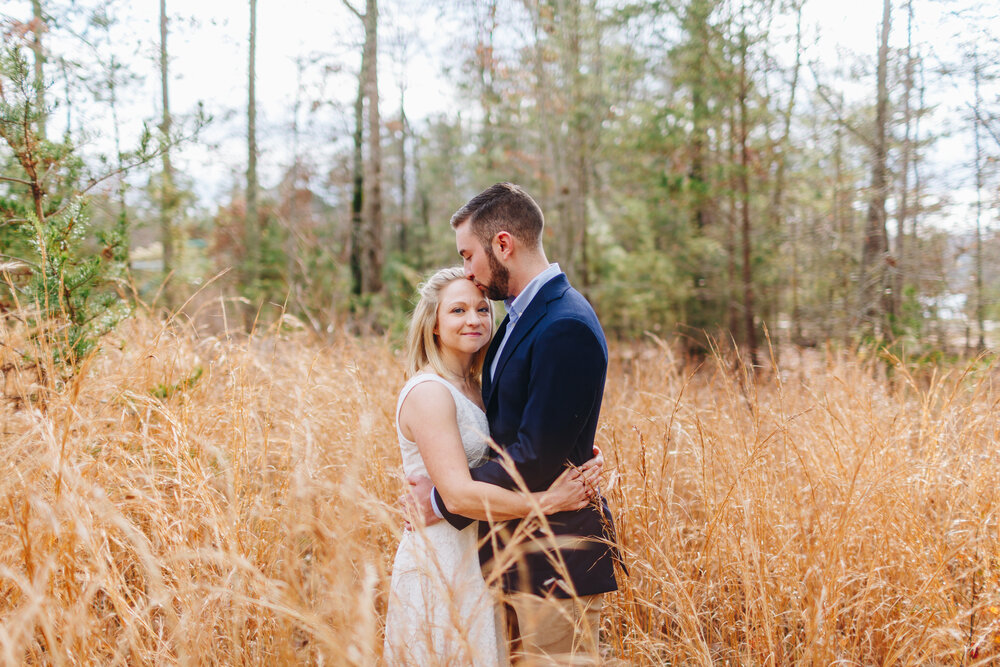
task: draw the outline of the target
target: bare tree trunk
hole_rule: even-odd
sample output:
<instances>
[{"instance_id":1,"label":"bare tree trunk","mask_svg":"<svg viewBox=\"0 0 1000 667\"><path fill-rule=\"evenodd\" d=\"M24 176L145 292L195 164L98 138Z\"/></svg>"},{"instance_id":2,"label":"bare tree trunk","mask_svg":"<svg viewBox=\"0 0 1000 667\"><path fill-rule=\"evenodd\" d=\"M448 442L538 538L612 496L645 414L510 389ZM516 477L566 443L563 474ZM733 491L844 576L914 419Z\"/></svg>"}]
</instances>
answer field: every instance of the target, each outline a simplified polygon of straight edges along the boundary
<instances>
[{"instance_id":1,"label":"bare tree trunk","mask_svg":"<svg viewBox=\"0 0 1000 667\"><path fill-rule=\"evenodd\" d=\"M41 0L32 0L32 10L33 14L32 27L32 37L31 48L34 54L34 73L35 103L38 115L36 123L38 137L44 140L46 136L46 129L47 111L45 105L44 65L46 60L43 45L42 35L46 26L43 16Z\"/></svg>"},{"instance_id":2,"label":"bare tree trunk","mask_svg":"<svg viewBox=\"0 0 1000 667\"><path fill-rule=\"evenodd\" d=\"M982 196L984 159L981 144L981 130L980 111L982 107L981 86L982 73L980 67L978 47L973 51L973 67L975 102L975 107L973 115L974 129L975 153L976 199L974 276L975 290L975 317L978 329L977 350L981 352L985 350L982 265L983 265L982 230Z\"/></svg>"},{"instance_id":3,"label":"bare tree trunk","mask_svg":"<svg viewBox=\"0 0 1000 667\"><path fill-rule=\"evenodd\" d=\"M163 275L166 282L163 292L164 304L168 309L172 309L174 305L172 282L175 282L171 275L175 269L175 250L173 222L175 195L174 177L169 148L170 136L172 121L169 103L169 64L167 43L168 33L168 20L166 10L166 0L160 0L160 59L162 114L160 128L161 139L163 143L162 162L160 216L160 230L163 264Z\"/></svg>"},{"instance_id":4,"label":"bare tree trunk","mask_svg":"<svg viewBox=\"0 0 1000 667\"><path fill-rule=\"evenodd\" d=\"M920 124L921 114L917 113L914 122L914 132L912 148L912 169L914 178L913 191L913 210L911 215L910 236L911 277L919 291L921 279L920 263L921 257L918 235L922 204L922 184L920 168L921 164L920 141ZM920 60L920 84L918 90L918 109L925 109L925 85L923 75L924 70L922 60ZM923 330L923 317L919 319L921 329L918 333L922 336Z\"/></svg>"},{"instance_id":5,"label":"bare tree trunk","mask_svg":"<svg viewBox=\"0 0 1000 667\"><path fill-rule=\"evenodd\" d=\"M593 36L594 54L592 61L592 80L588 89L588 135L585 178L585 196L583 212L582 266L583 278L582 286L586 297L590 297L590 288L594 281L592 274L593 258L598 254L593 252L589 240L590 218L589 213L591 203L601 201L606 199L601 193L604 182L595 166L595 156L599 155L603 146L603 124L601 120L603 113L597 111L598 105L605 105L602 92L605 88L605 67L607 60L603 47L605 40L600 13L596 0L592 0L589 6L595 33ZM605 211L598 203L597 210Z\"/></svg>"},{"instance_id":6,"label":"bare tree trunk","mask_svg":"<svg viewBox=\"0 0 1000 667\"><path fill-rule=\"evenodd\" d=\"M303 77L305 62L302 57L296 57L296 92L292 112L292 164L290 178L290 198L289 203L286 236L284 243L286 284L290 287L298 283L295 261L296 247L296 228L300 223L300 219L308 213L299 211L299 180L302 172L300 151L301 141L301 132L299 118L301 110L304 90Z\"/></svg>"},{"instance_id":7,"label":"bare tree trunk","mask_svg":"<svg viewBox=\"0 0 1000 667\"><path fill-rule=\"evenodd\" d=\"M834 183L832 207L833 228L838 261L843 257L842 245L847 237L847 225L844 220L844 213L842 203L843 192L842 188L843 174L843 130L839 123L835 125L834 162ZM850 309L849 305L850 291L850 273L845 266L840 266L838 271L841 281L839 288L844 305L839 322L835 320L838 330L838 337L846 339L850 329Z\"/></svg>"},{"instance_id":8,"label":"bare tree trunk","mask_svg":"<svg viewBox=\"0 0 1000 667\"><path fill-rule=\"evenodd\" d=\"M358 89L355 101L355 123L353 135L352 190L350 240L350 267L352 279L352 292L356 297L370 293L372 268L371 264L372 214L376 213L381 217L381 204L369 201L377 194L380 198L380 186L370 183L380 170L380 164L373 167L373 162L381 157L378 149L373 156L370 149L367 164L364 159L366 98L369 103L368 127L372 129L371 110L373 105L377 116L377 69L374 60L377 50L377 6L375 0L367 0L366 13L362 13L347 0L342 0L345 7L359 19L364 30L361 65L358 77ZM374 125L376 131L374 139L369 138L369 148L380 149L380 126L377 121ZM370 97L374 87L375 97L374 106ZM379 277L382 266L377 266Z\"/></svg>"},{"instance_id":9,"label":"bare tree trunk","mask_svg":"<svg viewBox=\"0 0 1000 667\"><path fill-rule=\"evenodd\" d=\"M755 298L752 274L751 257L751 229L749 181L750 158L749 160L747 104L748 91L747 68L748 43L745 23L742 24L740 35L740 62L738 102L739 106L740 140L740 175L739 184L741 199L741 218L742 268L744 303L744 322L747 348L751 368L756 368L758 361L757 356L758 346L755 325Z\"/></svg>"},{"instance_id":10,"label":"bare tree trunk","mask_svg":"<svg viewBox=\"0 0 1000 667\"><path fill-rule=\"evenodd\" d=\"M569 146L570 160L569 168L572 179L568 206L569 220L566 226L569 233L568 253L565 260L569 263L570 275L577 277L585 288L588 284L586 249L587 205L589 194L588 163L588 144L589 126L587 118L590 111L584 95L584 78L581 72L581 41L582 35L581 2L569 2L566 7L568 16L568 55L566 75L570 85L571 105Z\"/></svg>"},{"instance_id":11,"label":"bare tree trunk","mask_svg":"<svg viewBox=\"0 0 1000 667\"><path fill-rule=\"evenodd\" d=\"M383 241L383 219L381 185L381 128L377 68L378 43L377 38L378 10L377 0L367 0L364 19L365 37L363 60L365 95L367 102L368 138L368 157L365 184L367 190L365 199L364 252L362 271L364 293L374 294L382 291Z\"/></svg>"},{"instance_id":12,"label":"bare tree trunk","mask_svg":"<svg viewBox=\"0 0 1000 667\"><path fill-rule=\"evenodd\" d=\"M886 229L887 163L887 146L888 100L887 88L888 42L891 6L890 0L883 0L883 14L880 47L878 52L876 117L872 159L871 194L866 221L862 252L860 291L861 326L870 332L887 337L891 335L891 298L887 299L884 292L887 286L886 255L888 249Z\"/></svg>"},{"instance_id":13,"label":"bare tree trunk","mask_svg":"<svg viewBox=\"0 0 1000 667\"><path fill-rule=\"evenodd\" d=\"M700 54L693 62L695 69L691 77L692 123L692 136L691 143L692 157L688 175L694 191L694 221L697 233L701 234L707 226L709 217L705 181L705 167L706 119L709 114L707 96L705 89L709 51L709 16L712 10L711 3L705 0L692 0L687 11L686 21L690 30L697 41Z\"/></svg>"},{"instance_id":14,"label":"bare tree trunk","mask_svg":"<svg viewBox=\"0 0 1000 667\"><path fill-rule=\"evenodd\" d=\"M285 265L285 282L290 287L299 284L299 277L304 271L297 271L297 246L298 228L309 215L309 210L302 210L300 199L300 185L305 185L301 154L301 137L300 116L304 91L303 75L306 62L304 58L296 57L296 90L292 113L292 155L293 161L289 178L288 199L287 227L284 241Z\"/></svg>"},{"instance_id":15,"label":"bare tree trunk","mask_svg":"<svg viewBox=\"0 0 1000 667\"><path fill-rule=\"evenodd\" d=\"M351 245L350 264L352 280L352 292L357 296L362 295L364 282L362 273L363 255L363 220L364 186L363 141L364 115L364 78L359 76L358 93L355 102L355 124L353 136L353 157L352 170L353 176L351 214L350 241Z\"/></svg>"},{"instance_id":16,"label":"bare tree trunk","mask_svg":"<svg viewBox=\"0 0 1000 667\"><path fill-rule=\"evenodd\" d=\"M399 172L400 203L398 237L398 244L399 252L405 256L407 254L409 218L408 211L409 186L407 175L408 158L407 153L407 141L409 129L408 120L405 111L405 84L401 84L400 89L400 124L399 159L400 163Z\"/></svg>"},{"instance_id":17,"label":"bare tree trunk","mask_svg":"<svg viewBox=\"0 0 1000 667\"><path fill-rule=\"evenodd\" d=\"M532 9L532 40L535 45L533 56L534 87L533 94L537 101L538 113L540 151L544 167L541 171L542 176L539 180L539 200L545 202L555 202L559 208L561 200L561 187L557 190L551 186L562 182L559 166L559 149L560 143L557 136L555 114L553 110L552 95L553 88L548 79L545 69L545 55L541 46L543 35L547 30L539 11L539 7L536 3ZM558 245L560 240L556 239L557 245L555 249L558 256L562 257L562 248ZM557 217L562 218L562 213Z\"/></svg>"},{"instance_id":18,"label":"bare tree trunk","mask_svg":"<svg viewBox=\"0 0 1000 667\"><path fill-rule=\"evenodd\" d=\"M896 246L895 252L896 262L893 273L892 293L894 306L894 311L898 316L902 311L904 286L910 270L907 254L906 235L906 221L909 214L909 176L912 147L911 133L912 117L910 101L913 83L912 31L913 17L913 0L908 0L907 44L905 55L903 110L904 136L900 169L900 195L897 215Z\"/></svg>"},{"instance_id":19,"label":"bare tree trunk","mask_svg":"<svg viewBox=\"0 0 1000 667\"><path fill-rule=\"evenodd\" d=\"M481 91L481 101L483 113L483 125L480 144L480 153L485 156L485 168L489 174L497 168L495 157L496 147L496 118L495 107L499 97L496 91L496 60L494 50L494 37L497 26L497 0L490 0L485 3L487 15L485 21L476 27L479 32L477 48L477 66Z\"/></svg>"},{"instance_id":20,"label":"bare tree trunk","mask_svg":"<svg viewBox=\"0 0 1000 667\"><path fill-rule=\"evenodd\" d=\"M259 188L257 169L258 153L256 131L256 93L255 89L256 69L256 18L257 0L249 0L250 24L248 39L248 110L247 121L248 159L246 177L246 209L245 230L246 250L244 260L244 287L250 287L258 274L260 260L261 228L258 204Z\"/></svg>"},{"instance_id":21,"label":"bare tree trunk","mask_svg":"<svg viewBox=\"0 0 1000 667\"><path fill-rule=\"evenodd\" d=\"M921 163L920 144L920 126L921 114L917 113L914 119L914 129L911 149L912 153L911 161L914 180L913 188L914 198L914 209L911 217L911 224L910 235L912 243L916 248L921 204L921 192L922 184L920 170ZM918 89L918 109L924 109L926 88L924 81L924 71L922 59L920 59L920 83Z\"/></svg>"},{"instance_id":22,"label":"bare tree trunk","mask_svg":"<svg viewBox=\"0 0 1000 667\"><path fill-rule=\"evenodd\" d=\"M794 345L801 345L803 341L801 323L801 316L798 291L799 275L798 269L799 265L799 239L801 223L793 215L790 221L791 228L791 247L792 251L790 283L789 287L791 294L791 310L790 314L791 320L791 340Z\"/></svg>"},{"instance_id":23,"label":"bare tree trunk","mask_svg":"<svg viewBox=\"0 0 1000 667\"><path fill-rule=\"evenodd\" d=\"M691 93L690 140L690 163L687 175L687 192L690 197L690 212L694 237L701 240L709 234L715 202L710 197L709 174L710 164L708 152L711 92L708 79L713 28L709 20L716 4L713 0L691 0L687 5L682 21L683 30L690 36L692 50L695 54L688 65L690 73L683 78ZM689 352L696 353L707 348L705 337L716 323L716 314L711 312L717 305L711 294L719 286L711 284L713 271L701 258L691 272L692 303L685 319L694 331L702 333L688 344ZM735 283L725 286L728 293L736 293Z\"/></svg>"},{"instance_id":24,"label":"bare tree trunk","mask_svg":"<svg viewBox=\"0 0 1000 667\"><path fill-rule=\"evenodd\" d=\"M735 178L736 172L735 167L737 163L736 150L738 132L737 127L736 109L730 105L728 116L729 131L728 136L728 159L729 171L727 188L728 192L728 215L727 225L728 231L726 235L725 244L727 257L727 281L726 290L727 300L726 309L729 335L734 339L734 344L739 338L740 325L737 275L736 246L739 210L737 199L738 186Z\"/></svg>"},{"instance_id":25,"label":"bare tree trunk","mask_svg":"<svg viewBox=\"0 0 1000 667\"><path fill-rule=\"evenodd\" d=\"M783 201L785 182L785 176L788 160L787 155L790 145L790 135L801 63L802 39L802 2L795 6L797 14L795 52L795 60L792 71L788 102L782 114L782 135L778 142L779 151L771 202L771 219L775 229L781 229L783 221Z\"/></svg>"},{"instance_id":26,"label":"bare tree trunk","mask_svg":"<svg viewBox=\"0 0 1000 667\"><path fill-rule=\"evenodd\" d=\"M794 7L796 14L795 60L792 69L792 77L787 105L782 113L782 133L777 143L778 151L776 168L770 205L770 219L773 230L780 230L787 225L784 208L785 178L788 162L788 153L791 146L790 137L793 113L795 108L796 96L801 64L802 40L802 3L798 2ZM797 273L795 240L793 236L793 262L790 286L792 292L792 338L797 341L800 337L798 314L798 297L795 291L797 287ZM772 332L772 342L776 339ZM798 233L796 228L792 234ZM777 312L781 312L778 304ZM779 297L782 292L778 290Z\"/></svg>"},{"instance_id":27,"label":"bare tree trunk","mask_svg":"<svg viewBox=\"0 0 1000 667\"><path fill-rule=\"evenodd\" d=\"M413 254L417 268L424 269L426 265L426 251L427 241L430 237L430 198L427 186L421 173L420 142L415 141L412 148L413 152L413 162L415 170L415 208L416 220L420 225L419 231L420 235L419 242L414 245Z\"/></svg>"}]
</instances>

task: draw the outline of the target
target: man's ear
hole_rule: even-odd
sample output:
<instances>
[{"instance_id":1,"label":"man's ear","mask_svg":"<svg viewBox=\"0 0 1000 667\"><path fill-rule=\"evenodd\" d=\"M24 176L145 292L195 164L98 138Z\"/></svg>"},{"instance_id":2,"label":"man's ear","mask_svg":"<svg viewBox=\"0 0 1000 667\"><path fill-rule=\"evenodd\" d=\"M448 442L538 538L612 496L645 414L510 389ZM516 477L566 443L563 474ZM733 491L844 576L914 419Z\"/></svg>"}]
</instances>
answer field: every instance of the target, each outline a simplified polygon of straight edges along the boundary
<instances>
[{"instance_id":1,"label":"man's ear","mask_svg":"<svg viewBox=\"0 0 1000 667\"><path fill-rule=\"evenodd\" d=\"M506 231L499 231L494 237L492 241L492 246L494 254L503 259L508 259L513 249L514 240L511 234Z\"/></svg>"}]
</instances>

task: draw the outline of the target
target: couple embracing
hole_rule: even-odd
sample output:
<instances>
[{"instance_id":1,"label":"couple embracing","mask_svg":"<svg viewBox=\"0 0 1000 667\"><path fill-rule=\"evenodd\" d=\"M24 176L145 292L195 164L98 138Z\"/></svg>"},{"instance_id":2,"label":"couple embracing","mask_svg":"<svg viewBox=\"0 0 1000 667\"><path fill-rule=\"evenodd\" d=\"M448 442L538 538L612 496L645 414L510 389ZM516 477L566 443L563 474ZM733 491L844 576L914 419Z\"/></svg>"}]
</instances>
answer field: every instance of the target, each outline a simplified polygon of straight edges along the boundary
<instances>
[{"instance_id":1,"label":"couple embracing","mask_svg":"<svg viewBox=\"0 0 1000 667\"><path fill-rule=\"evenodd\" d=\"M500 182L471 199L451 220L464 268L442 269L422 285L407 341L407 381L399 395L396 420L403 465L410 486L407 502L416 528L405 531L394 561L387 613L385 655L387 664L498 665L514 660L522 664L595 664L599 662L598 635L603 594L616 589L611 513L595 485L604 460L593 446L607 369L607 344L593 309L555 264L548 264L542 245L543 215L536 202L518 186ZM495 333L491 300L504 300L508 314Z\"/></svg>"}]
</instances>

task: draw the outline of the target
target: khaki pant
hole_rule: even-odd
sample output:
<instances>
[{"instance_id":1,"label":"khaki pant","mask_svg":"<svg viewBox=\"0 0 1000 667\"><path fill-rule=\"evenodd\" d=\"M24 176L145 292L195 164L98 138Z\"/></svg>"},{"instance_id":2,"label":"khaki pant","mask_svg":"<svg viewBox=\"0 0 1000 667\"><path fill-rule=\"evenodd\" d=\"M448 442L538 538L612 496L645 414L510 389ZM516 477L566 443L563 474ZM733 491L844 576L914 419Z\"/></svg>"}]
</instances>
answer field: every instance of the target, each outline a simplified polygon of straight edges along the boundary
<instances>
[{"instance_id":1,"label":"khaki pant","mask_svg":"<svg viewBox=\"0 0 1000 667\"><path fill-rule=\"evenodd\" d=\"M541 597L526 593L514 593L505 597L506 617L511 659L514 665L600 665L599 640L600 616L603 599L601 594L572 599L562 599L551 597Z\"/></svg>"}]
</instances>

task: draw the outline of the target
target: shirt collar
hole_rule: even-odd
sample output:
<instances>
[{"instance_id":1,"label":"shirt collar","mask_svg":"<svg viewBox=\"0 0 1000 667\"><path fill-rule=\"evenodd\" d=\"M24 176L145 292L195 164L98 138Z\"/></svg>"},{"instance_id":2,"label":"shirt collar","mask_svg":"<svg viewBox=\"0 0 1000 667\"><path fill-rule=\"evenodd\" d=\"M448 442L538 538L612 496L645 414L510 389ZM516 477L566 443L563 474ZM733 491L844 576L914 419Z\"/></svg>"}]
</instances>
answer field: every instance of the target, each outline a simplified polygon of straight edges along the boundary
<instances>
[{"instance_id":1,"label":"shirt collar","mask_svg":"<svg viewBox=\"0 0 1000 667\"><path fill-rule=\"evenodd\" d=\"M522 314L538 292L546 283L560 274L561 270L558 263L551 263L549 267L540 273L531 280L516 298L506 299L504 304L509 317L510 324L513 325Z\"/></svg>"}]
</instances>

